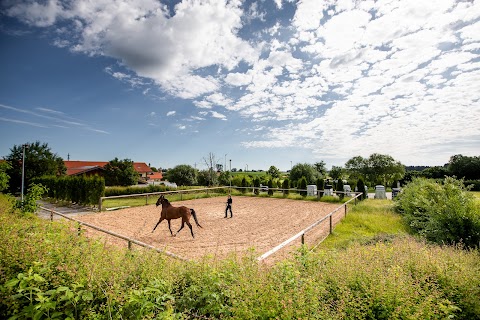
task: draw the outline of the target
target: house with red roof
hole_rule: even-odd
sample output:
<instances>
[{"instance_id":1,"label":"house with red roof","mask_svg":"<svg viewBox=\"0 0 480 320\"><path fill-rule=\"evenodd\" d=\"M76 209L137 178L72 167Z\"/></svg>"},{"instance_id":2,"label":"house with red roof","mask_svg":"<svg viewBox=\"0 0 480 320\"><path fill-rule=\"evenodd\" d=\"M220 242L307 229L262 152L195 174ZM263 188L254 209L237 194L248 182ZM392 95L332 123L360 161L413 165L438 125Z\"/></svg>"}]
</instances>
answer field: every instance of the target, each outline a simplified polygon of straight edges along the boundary
<instances>
[{"instance_id":1,"label":"house with red roof","mask_svg":"<svg viewBox=\"0 0 480 320\"><path fill-rule=\"evenodd\" d=\"M109 163L105 161L76 161L64 160L64 163L67 169L66 175L70 176L81 175L85 175L89 176L98 175L102 176L103 174L104 166ZM152 174L156 174L153 177L159 181L163 178L162 173L160 172L154 172L146 163L140 162L133 162L134 170L140 175L138 176L147 180L151 179Z\"/></svg>"}]
</instances>

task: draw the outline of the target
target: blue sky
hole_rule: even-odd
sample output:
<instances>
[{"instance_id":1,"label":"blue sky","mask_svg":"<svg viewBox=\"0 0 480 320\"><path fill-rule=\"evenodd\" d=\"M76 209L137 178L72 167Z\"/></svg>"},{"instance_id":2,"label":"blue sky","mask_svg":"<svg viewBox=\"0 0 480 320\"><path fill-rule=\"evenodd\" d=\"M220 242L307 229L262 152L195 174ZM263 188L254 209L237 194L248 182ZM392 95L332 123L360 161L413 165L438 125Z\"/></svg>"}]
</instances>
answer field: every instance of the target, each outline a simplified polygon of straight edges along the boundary
<instances>
[{"instance_id":1,"label":"blue sky","mask_svg":"<svg viewBox=\"0 0 480 320\"><path fill-rule=\"evenodd\" d=\"M64 159L106 161L116 158L149 163L153 166L169 168L182 163L205 169L204 159L212 152L219 163L239 169L268 169L272 164L285 171L294 163L325 161L328 167L341 165L356 155L367 157L373 153L388 154L406 165L443 165L454 154L480 155L480 1L321 1L317 0L211 1L104 0L92 1L30 1L4 0L0 6L0 156L7 156L14 145L37 141L46 142L52 150Z\"/></svg>"}]
</instances>

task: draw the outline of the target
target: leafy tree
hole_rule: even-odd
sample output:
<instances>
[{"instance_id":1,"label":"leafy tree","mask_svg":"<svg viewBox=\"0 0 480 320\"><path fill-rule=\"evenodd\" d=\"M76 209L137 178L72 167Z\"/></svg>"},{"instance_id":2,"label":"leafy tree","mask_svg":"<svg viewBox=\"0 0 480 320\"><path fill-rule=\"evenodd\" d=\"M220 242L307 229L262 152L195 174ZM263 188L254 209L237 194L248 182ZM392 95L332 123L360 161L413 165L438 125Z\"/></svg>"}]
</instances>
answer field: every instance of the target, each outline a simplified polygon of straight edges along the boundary
<instances>
[{"instance_id":1,"label":"leafy tree","mask_svg":"<svg viewBox=\"0 0 480 320\"><path fill-rule=\"evenodd\" d=\"M66 168L63 159L51 151L47 143L41 143L38 140L34 143L25 143L25 167L24 178L25 186L28 186L33 178L48 175L55 175L57 176L66 174ZM23 145L16 145L10 150L11 152L5 159L9 166L5 172L10 177L8 190L12 193L18 192L21 188L22 174Z\"/></svg>"},{"instance_id":2,"label":"leafy tree","mask_svg":"<svg viewBox=\"0 0 480 320\"><path fill-rule=\"evenodd\" d=\"M266 173L269 175L273 178L279 178L280 176L280 170L274 166L270 166L269 170Z\"/></svg>"},{"instance_id":3,"label":"leafy tree","mask_svg":"<svg viewBox=\"0 0 480 320\"><path fill-rule=\"evenodd\" d=\"M434 179L443 179L450 174L449 173L448 168L439 166L435 166L433 167L427 168L422 171L421 174L424 177Z\"/></svg>"},{"instance_id":4,"label":"leafy tree","mask_svg":"<svg viewBox=\"0 0 480 320\"><path fill-rule=\"evenodd\" d=\"M293 166L290 172L289 179L292 181L297 181L303 177L305 177L307 181L307 183L311 183L315 182L319 174L317 171L311 164L304 163L302 164L297 164Z\"/></svg>"},{"instance_id":5,"label":"leafy tree","mask_svg":"<svg viewBox=\"0 0 480 320\"><path fill-rule=\"evenodd\" d=\"M324 161L321 161L314 163L314 165L313 165L316 171L322 176L326 175L327 169L326 170L326 165Z\"/></svg>"},{"instance_id":6,"label":"leafy tree","mask_svg":"<svg viewBox=\"0 0 480 320\"><path fill-rule=\"evenodd\" d=\"M10 178L8 174L7 175L7 170L11 168L11 166L6 162L0 162L0 192L1 192L7 189L9 185L9 180Z\"/></svg>"},{"instance_id":7,"label":"leafy tree","mask_svg":"<svg viewBox=\"0 0 480 320\"><path fill-rule=\"evenodd\" d=\"M365 178L366 177L368 165L367 160L360 156L355 156L347 161L345 164L345 169L349 175L350 178L353 179Z\"/></svg>"},{"instance_id":8,"label":"leafy tree","mask_svg":"<svg viewBox=\"0 0 480 320\"><path fill-rule=\"evenodd\" d=\"M197 170L193 168L193 167L189 165L184 164L182 165L178 165L171 169L167 171L166 177L169 182L173 182L180 186L189 186L197 184ZM208 179L206 182L202 185L208 185ZM207 177L209 176L207 173Z\"/></svg>"},{"instance_id":9,"label":"leafy tree","mask_svg":"<svg viewBox=\"0 0 480 320\"><path fill-rule=\"evenodd\" d=\"M335 180L342 179L343 174L343 170L342 167L336 166L332 166L332 169L331 169L329 174L332 179Z\"/></svg>"},{"instance_id":10,"label":"leafy tree","mask_svg":"<svg viewBox=\"0 0 480 320\"><path fill-rule=\"evenodd\" d=\"M405 173L405 166L399 162L394 160L392 156L374 153L368 158L367 165L367 171L370 181L374 183L379 183L384 185L388 185L390 183L394 180L400 180Z\"/></svg>"},{"instance_id":11,"label":"leafy tree","mask_svg":"<svg viewBox=\"0 0 480 320\"><path fill-rule=\"evenodd\" d=\"M303 191L300 191L300 195L305 196L307 195L307 190L306 192L307 186L307 181L306 177L301 177L298 182L298 186L297 188Z\"/></svg>"},{"instance_id":12,"label":"leafy tree","mask_svg":"<svg viewBox=\"0 0 480 320\"><path fill-rule=\"evenodd\" d=\"M218 177L218 181L220 185L229 186L230 184L231 179L231 175L230 171L222 171Z\"/></svg>"},{"instance_id":13,"label":"leafy tree","mask_svg":"<svg viewBox=\"0 0 480 320\"><path fill-rule=\"evenodd\" d=\"M136 185L138 182L138 173L135 171L133 163L130 159L119 160L118 158L114 158L114 159L110 161L104 166L104 170L105 184L108 186L125 186Z\"/></svg>"},{"instance_id":14,"label":"leafy tree","mask_svg":"<svg viewBox=\"0 0 480 320\"><path fill-rule=\"evenodd\" d=\"M477 156L475 157L464 156L460 154L459 155L455 155L451 157L448 165L448 170L450 174L455 176L459 178L463 178L467 180L471 180L480 179L480 157Z\"/></svg>"}]
</instances>

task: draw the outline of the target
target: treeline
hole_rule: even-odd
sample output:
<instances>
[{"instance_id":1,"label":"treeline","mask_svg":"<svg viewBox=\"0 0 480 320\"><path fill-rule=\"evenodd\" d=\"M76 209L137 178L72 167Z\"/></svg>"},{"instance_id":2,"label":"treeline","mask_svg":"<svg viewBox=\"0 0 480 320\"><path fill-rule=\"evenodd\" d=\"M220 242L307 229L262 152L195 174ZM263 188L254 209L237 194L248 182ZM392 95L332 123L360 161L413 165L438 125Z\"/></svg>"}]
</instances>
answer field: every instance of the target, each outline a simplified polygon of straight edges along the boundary
<instances>
[{"instance_id":1,"label":"treeline","mask_svg":"<svg viewBox=\"0 0 480 320\"><path fill-rule=\"evenodd\" d=\"M474 156L472 157L459 154L451 157L448 163L443 166L439 166L427 167L422 170L408 170L408 168L420 168L418 167L407 167L407 171L402 179L402 183L405 184L413 180L414 178L419 177L431 179L443 180L447 176L453 176L459 179L463 179L466 186L472 186L472 191L480 191L480 156Z\"/></svg>"},{"instance_id":2,"label":"treeline","mask_svg":"<svg viewBox=\"0 0 480 320\"><path fill-rule=\"evenodd\" d=\"M103 177L95 176L88 177L86 176L44 176L40 177L32 178L32 183L44 185L47 191L45 195L53 199L68 201L79 204L88 205L93 205L98 204L99 198L105 195L105 181Z\"/></svg>"}]
</instances>

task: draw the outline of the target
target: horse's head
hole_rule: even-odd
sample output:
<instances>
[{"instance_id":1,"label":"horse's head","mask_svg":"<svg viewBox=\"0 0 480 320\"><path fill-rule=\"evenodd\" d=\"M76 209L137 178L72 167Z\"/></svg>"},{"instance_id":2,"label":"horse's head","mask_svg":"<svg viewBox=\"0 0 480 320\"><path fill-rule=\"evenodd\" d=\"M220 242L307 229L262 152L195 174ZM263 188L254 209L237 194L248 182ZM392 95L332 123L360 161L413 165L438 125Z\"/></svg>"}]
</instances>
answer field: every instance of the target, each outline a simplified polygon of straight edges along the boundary
<instances>
[{"instance_id":1,"label":"horse's head","mask_svg":"<svg viewBox=\"0 0 480 320\"><path fill-rule=\"evenodd\" d=\"M156 204L156 206L158 206L163 203L164 199L165 199L163 195L161 195L157 201Z\"/></svg>"}]
</instances>

